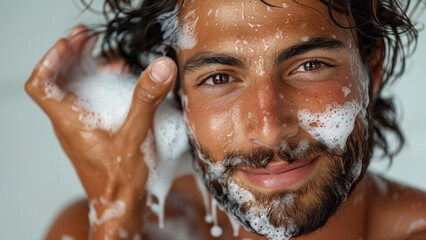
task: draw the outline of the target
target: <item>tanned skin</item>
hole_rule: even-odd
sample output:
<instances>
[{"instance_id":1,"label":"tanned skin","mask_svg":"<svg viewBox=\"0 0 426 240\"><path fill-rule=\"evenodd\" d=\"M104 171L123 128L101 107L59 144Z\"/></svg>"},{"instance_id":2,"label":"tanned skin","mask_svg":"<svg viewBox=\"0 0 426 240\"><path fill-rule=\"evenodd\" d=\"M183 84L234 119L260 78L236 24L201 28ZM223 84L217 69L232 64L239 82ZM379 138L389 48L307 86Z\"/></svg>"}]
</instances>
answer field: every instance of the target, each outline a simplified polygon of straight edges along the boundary
<instances>
[{"instance_id":1,"label":"tanned skin","mask_svg":"<svg viewBox=\"0 0 426 240\"><path fill-rule=\"evenodd\" d=\"M352 47L356 45L352 32L333 25L326 8L320 1L301 1L311 5L311 9L293 3L287 8L271 11L259 1L242 1L245 5L244 12L232 12L240 3L221 0L214 3L223 15L207 17L212 1L196 1L184 5L180 17L189 16L189 20L198 20L194 32L198 40L193 48L179 50L177 63L168 58L163 57L152 63L139 78L128 117L118 133L110 134L101 130L88 130L78 119L78 112L72 111L71 106L76 96L70 92L60 101L46 97L45 80L50 79L61 89L61 83L71 80L67 78L70 71L78 67L78 53L87 35L80 34L85 27L79 26L66 38L60 40L41 61L26 84L26 90L51 119L57 136L77 171L89 200L102 198L108 201L123 201L127 207L125 214L119 218L113 218L95 227L88 225L88 200L82 200L66 208L52 224L45 239L61 239L65 234L77 239L103 239L107 236L111 239L119 239L120 228L126 229L130 239L138 235L143 239L158 239L161 234L153 230L158 219L145 207L146 195L145 187L148 171L139 148L153 125L153 116L157 106L166 97L179 71L181 82L181 87L189 102L184 108L189 126L195 126L194 138L202 144L207 143L213 160L223 159L224 152L232 150L239 146L263 146L274 147L283 139L296 142L301 139L303 134L289 112L288 102L281 101L274 90L279 89L286 97L302 95L303 99L294 99L295 109L309 108L313 111L323 111L326 103L346 101L341 92L332 92L328 89L341 89L343 82L357 84L363 79L352 70L353 65L364 66L358 52ZM326 225L312 233L294 239L339 240L426 239L426 193L371 174L365 174L348 198L328 221ZM166 207L166 222L184 216L188 232L203 239L215 239L210 234L211 225L204 222L204 206L192 176L179 178L173 186ZM310 38L327 37L339 40L344 44L339 50L318 49L287 59L277 67L272 59L280 49L286 49L306 39L305 34ZM218 64L187 71L183 69L185 62L196 54L204 51L233 53L244 63L246 67L230 66ZM336 68L329 68L325 65L317 65L316 74L321 78L314 91L327 94L313 95L310 91L291 92L295 87L293 79L312 78L313 71L304 69L304 61L313 57L338 63ZM193 86L200 83L201 76L213 71L222 71L232 77L243 76L236 86L225 82L219 90ZM266 239L241 229L237 238L232 236L232 228L226 215L219 210L219 222L224 231L220 239ZM232 108L246 114L250 110L256 119L264 119L258 123L251 122L245 114L237 121L223 127L214 126L215 119L227 119L226 112ZM326 168L327 161L320 161L304 179L288 188L296 188ZM293 84L285 87L273 77L278 69L286 69L286 78ZM105 62L98 68L108 68L119 73L125 65L121 62ZM229 126L234 130L233 142L223 147L223 140L216 137L228 134ZM371 73L373 89L377 89L381 73ZM235 48L235 40L243 35L247 41L240 50ZM94 44L92 40L83 51L83 58L88 56ZM278 28L284 36L281 41L272 41ZM94 208L99 215L106 210L107 206L100 204ZM245 187L259 190L257 185L245 180ZM196 210L195 216L189 216L186 207ZM291 24L286 24L281 16L289 16ZM257 36L261 36L269 43L267 47ZM125 156L120 165L116 160L118 156ZM262 57L261 69L255 67L259 66L259 56ZM256 32L252 26L263 25ZM250 26L246 20L252 15ZM337 20L346 21L343 15ZM151 230L142 231L142 226Z\"/></svg>"}]
</instances>

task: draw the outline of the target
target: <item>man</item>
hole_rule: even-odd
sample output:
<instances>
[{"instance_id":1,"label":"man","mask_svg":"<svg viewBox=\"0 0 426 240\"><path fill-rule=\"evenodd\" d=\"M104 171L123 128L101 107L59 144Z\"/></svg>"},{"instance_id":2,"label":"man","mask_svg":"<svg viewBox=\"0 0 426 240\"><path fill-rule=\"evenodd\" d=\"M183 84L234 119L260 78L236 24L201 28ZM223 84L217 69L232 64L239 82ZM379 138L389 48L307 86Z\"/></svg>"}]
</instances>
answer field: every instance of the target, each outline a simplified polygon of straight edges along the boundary
<instances>
[{"instance_id":1,"label":"man","mask_svg":"<svg viewBox=\"0 0 426 240\"><path fill-rule=\"evenodd\" d=\"M375 146L392 156L383 131L390 130L403 139L394 118L392 104L381 97L381 89L397 73L397 60L405 58L401 43L402 32L406 31L410 40L416 40L416 32L397 2L371 1L266 1L222 1L148 1L131 12L119 1L107 1L115 14L106 31L105 43L117 43L119 55L136 71L144 66L138 57L148 52L163 53L173 58L160 58L151 63L140 76L133 95L132 106L122 126L116 131L89 128L81 121L80 112L73 108L77 95L62 90L80 61L78 53L87 36L80 26L66 39L61 39L47 54L28 81L26 89L51 118L60 142L75 166L88 196L90 211L86 200L71 206L61 214L45 238L104 239L341 239L426 239L426 194L373 175L366 172ZM217 202L222 209L212 224L204 222L203 198L196 190L196 184L191 177L181 177L174 185L166 209L166 226L163 231L152 226L156 216L147 216L146 200L151 198L144 188L151 170L148 159L151 155L147 146L153 143L152 135L154 111L173 86L175 79L179 80L174 91L179 93L195 160L194 167L212 195L213 216ZM118 71L123 68L122 62L109 60L99 67ZM83 58L88 56L95 41L91 40L83 51ZM240 223L245 229L231 228ZM114 55L114 48L107 55Z\"/></svg>"}]
</instances>

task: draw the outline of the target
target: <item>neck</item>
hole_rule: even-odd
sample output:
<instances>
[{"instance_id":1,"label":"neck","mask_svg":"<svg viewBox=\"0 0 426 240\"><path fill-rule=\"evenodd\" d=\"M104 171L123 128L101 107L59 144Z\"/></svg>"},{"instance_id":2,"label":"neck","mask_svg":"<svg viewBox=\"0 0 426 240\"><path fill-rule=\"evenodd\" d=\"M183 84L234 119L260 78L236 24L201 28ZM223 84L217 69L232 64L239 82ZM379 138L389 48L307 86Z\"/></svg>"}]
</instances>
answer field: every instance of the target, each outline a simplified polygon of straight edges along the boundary
<instances>
[{"instance_id":1,"label":"neck","mask_svg":"<svg viewBox=\"0 0 426 240\"><path fill-rule=\"evenodd\" d=\"M313 239L318 240L325 239L329 240L338 239L362 239L365 234L365 214L367 193L366 182L366 174L361 181L357 185L346 201L339 207L337 211L328 221L324 227L306 236L304 236L296 239L299 240L309 240Z\"/></svg>"}]
</instances>

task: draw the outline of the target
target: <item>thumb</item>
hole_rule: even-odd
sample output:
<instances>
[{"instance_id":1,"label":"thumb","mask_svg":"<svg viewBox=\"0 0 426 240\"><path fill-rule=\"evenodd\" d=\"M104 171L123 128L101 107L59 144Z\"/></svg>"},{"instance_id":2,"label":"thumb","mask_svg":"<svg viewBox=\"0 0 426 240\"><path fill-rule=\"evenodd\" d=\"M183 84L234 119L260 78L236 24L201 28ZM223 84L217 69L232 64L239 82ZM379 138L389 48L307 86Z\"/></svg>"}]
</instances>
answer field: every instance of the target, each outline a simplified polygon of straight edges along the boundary
<instances>
[{"instance_id":1,"label":"thumb","mask_svg":"<svg viewBox=\"0 0 426 240\"><path fill-rule=\"evenodd\" d=\"M117 134L117 137L122 140L122 143L134 143L140 145L146 136L148 129L152 127L154 114L160 102L165 98L172 87L177 75L177 67L174 61L167 57L161 57L150 64L147 68L141 75L136 85L129 113L123 125Z\"/></svg>"}]
</instances>

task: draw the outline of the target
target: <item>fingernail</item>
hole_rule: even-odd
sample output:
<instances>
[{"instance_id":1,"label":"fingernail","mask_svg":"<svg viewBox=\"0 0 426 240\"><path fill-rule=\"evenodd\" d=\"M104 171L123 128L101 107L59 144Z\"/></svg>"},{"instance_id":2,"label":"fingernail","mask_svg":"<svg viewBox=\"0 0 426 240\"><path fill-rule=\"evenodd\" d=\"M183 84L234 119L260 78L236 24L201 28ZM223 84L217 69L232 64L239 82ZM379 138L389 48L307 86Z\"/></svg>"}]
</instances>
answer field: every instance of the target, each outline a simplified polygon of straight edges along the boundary
<instances>
[{"instance_id":1,"label":"fingernail","mask_svg":"<svg viewBox=\"0 0 426 240\"><path fill-rule=\"evenodd\" d=\"M167 59L166 59L164 60L163 60L155 62L151 69L151 76L152 80L159 83L164 82L165 82L170 79L170 76L172 72L172 65L171 60Z\"/></svg>"}]
</instances>

